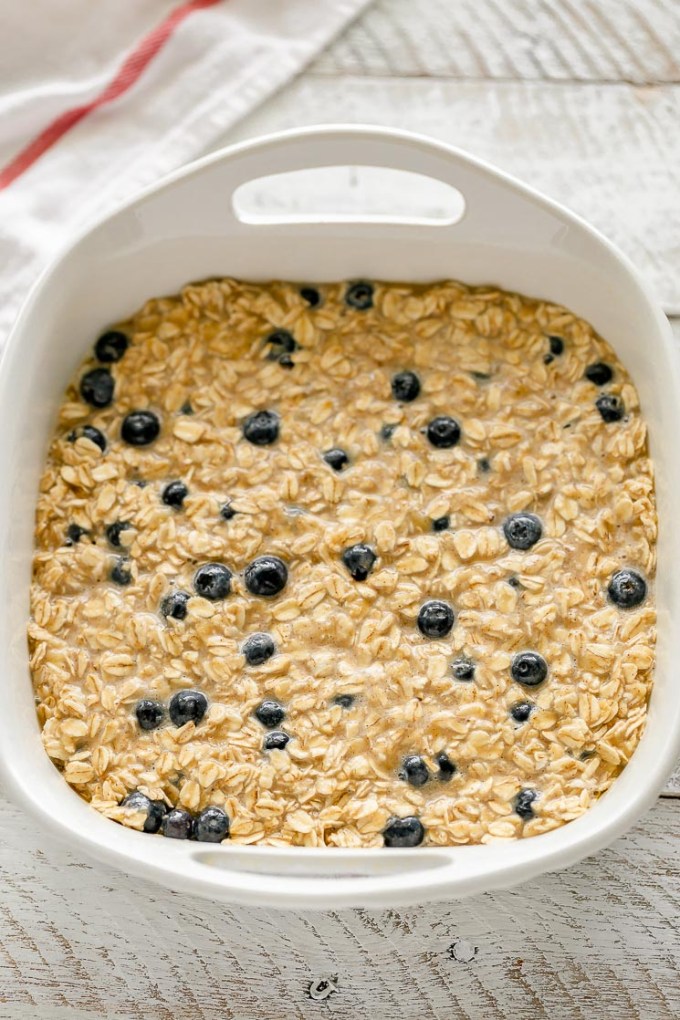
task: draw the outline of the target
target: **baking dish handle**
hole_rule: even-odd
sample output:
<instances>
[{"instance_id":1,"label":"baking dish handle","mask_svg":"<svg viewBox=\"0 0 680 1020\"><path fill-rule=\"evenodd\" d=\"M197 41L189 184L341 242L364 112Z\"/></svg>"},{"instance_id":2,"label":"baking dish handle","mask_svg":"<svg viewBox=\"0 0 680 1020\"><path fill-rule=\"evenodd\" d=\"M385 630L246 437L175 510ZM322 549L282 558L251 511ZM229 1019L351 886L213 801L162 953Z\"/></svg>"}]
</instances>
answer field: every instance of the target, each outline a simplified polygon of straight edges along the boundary
<instances>
[{"instance_id":1,"label":"baking dish handle","mask_svg":"<svg viewBox=\"0 0 680 1020\"><path fill-rule=\"evenodd\" d=\"M405 891L416 901L428 891L443 889L454 875L461 875L461 867L450 848L419 850L395 850L374 852L369 849L351 850L322 850L318 853L308 848L268 848L244 846L192 849L183 862L184 875L200 884L207 883L213 891L216 885L221 887L229 901L291 908L333 906L390 905L396 895L402 903Z\"/></svg>"},{"instance_id":2,"label":"baking dish handle","mask_svg":"<svg viewBox=\"0 0 680 1020\"><path fill-rule=\"evenodd\" d=\"M283 132L233 146L209 156L170 178L167 183L186 188L186 205L178 203L176 193L165 192L173 205L173 219L181 218L184 207L191 225L212 233L218 231L222 215L231 220L229 233L250 232L263 228L252 222L244 223L235 212L233 198L238 188L254 179L313 168L335 166L357 166L380 167L409 172L434 179L457 190L465 200L465 211L460 219L434 227L439 237L455 234L456 242L479 241L490 236L497 245L506 235L509 244L537 229L543 238L547 227L554 234L556 223L553 205L516 181L464 152L434 140L408 132L370 126L326 126ZM304 230L330 222L342 224L342 215L306 217L294 227ZM162 200L164 188L149 196L151 201ZM224 200L217 214L216 197L222 195ZM347 217L356 226L357 216Z\"/></svg>"}]
</instances>

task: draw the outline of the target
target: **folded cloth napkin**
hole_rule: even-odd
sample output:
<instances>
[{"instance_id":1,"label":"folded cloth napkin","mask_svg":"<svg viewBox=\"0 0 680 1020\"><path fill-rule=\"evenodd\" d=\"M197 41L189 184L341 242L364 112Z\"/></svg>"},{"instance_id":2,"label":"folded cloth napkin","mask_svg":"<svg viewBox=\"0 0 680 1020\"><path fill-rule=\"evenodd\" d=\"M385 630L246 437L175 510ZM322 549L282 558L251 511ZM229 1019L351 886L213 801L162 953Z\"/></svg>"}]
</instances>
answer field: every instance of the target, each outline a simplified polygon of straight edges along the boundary
<instances>
[{"instance_id":1,"label":"folded cloth napkin","mask_svg":"<svg viewBox=\"0 0 680 1020\"><path fill-rule=\"evenodd\" d=\"M51 256L58 251L81 224L167 172L205 151L219 135L302 69L371 0L95 0L29 0L0 0L0 37L4 42L0 66L0 301L0 342L4 338L30 285Z\"/></svg>"}]
</instances>

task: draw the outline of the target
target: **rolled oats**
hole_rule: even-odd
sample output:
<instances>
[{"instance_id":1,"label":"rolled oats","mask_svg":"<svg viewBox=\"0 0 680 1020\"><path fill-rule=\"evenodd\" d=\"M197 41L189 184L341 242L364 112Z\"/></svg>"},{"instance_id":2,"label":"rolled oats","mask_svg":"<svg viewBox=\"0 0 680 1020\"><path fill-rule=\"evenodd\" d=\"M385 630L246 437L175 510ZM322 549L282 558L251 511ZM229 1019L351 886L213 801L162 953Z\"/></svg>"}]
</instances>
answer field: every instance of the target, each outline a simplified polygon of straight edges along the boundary
<instances>
[{"instance_id":1,"label":"rolled oats","mask_svg":"<svg viewBox=\"0 0 680 1020\"><path fill-rule=\"evenodd\" d=\"M30 661L45 749L70 784L100 812L131 827L218 841L226 833L239 844L359 846L486 843L543 833L580 815L611 785L634 751L643 729L654 664L655 620L653 589L656 531L653 473L635 387L610 347L588 324L559 306L494 289L446 282L420 286L356 283L300 289L287 283L251 284L225 279L188 286L179 296L153 299L96 345L113 382L113 401L102 407L108 385L94 356L83 364L61 407L40 487L29 633ZM209 701L205 714L174 725L167 715L172 696L197 688ZM245 588L245 567L275 557L288 569L282 591L268 594L284 577L262 571L255 596ZM525 652L536 651L548 670L512 679ZM281 721L268 730L254 713L265 699L281 707ZM163 490L179 480L188 492L164 503ZM213 563L220 567L198 585L197 569ZM182 809L167 826L160 818L169 807ZM512 546L502 529L515 514ZM160 707L142 717L142 698Z\"/></svg>"}]
</instances>

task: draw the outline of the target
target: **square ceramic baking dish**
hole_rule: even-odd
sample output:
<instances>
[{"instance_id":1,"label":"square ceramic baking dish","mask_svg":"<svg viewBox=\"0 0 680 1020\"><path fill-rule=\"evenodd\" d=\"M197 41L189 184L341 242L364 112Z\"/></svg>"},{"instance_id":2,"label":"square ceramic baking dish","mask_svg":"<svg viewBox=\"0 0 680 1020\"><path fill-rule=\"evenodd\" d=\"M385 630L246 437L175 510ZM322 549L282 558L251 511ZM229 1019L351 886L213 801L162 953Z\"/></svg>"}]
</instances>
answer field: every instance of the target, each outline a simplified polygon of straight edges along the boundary
<instances>
[{"instance_id":1,"label":"square ceramic baking dish","mask_svg":"<svg viewBox=\"0 0 680 1020\"><path fill-rule=\"evenodd\" d=\"M75 851L177 889L224 901L300 908L375 907L457 897L509 885L574 862L604 846L633 824L654 801L680 750L680 690L673 665L680 660L680 528L671 524L680 501L680 394L678 362L669 325L644 282L625 257L580 219L523 185L462 152L414 135L373 128L332 127L289 132L233 147L183 169L89 229L39 279L18 320L0 364L0 535L0 570L6 595L0 622L3 697L0 718L0 770L13 799ZM103 326L127 316L150 296L175 292L186 282L220 274L258 280L281 278L312 283L362 277L413 282L455 277L469 283L488 283L560 302L589 321L615 348L638 386L656 465L660 524L656 592L659 616L658 660L646 731L632 760L615 784L586 815L556 830L525 840L481 846L407 850L287 849L198 844L151 837L112 823L90 808L64 781L42 749L28 668L26 639L36 491L54 417L68 380ZM456 224L317 216L296 222L245 222L233 211L235 189L252 179L313 166L397 167L454 186L465 199L465 214Z\"/></svg>"}]
</instances>

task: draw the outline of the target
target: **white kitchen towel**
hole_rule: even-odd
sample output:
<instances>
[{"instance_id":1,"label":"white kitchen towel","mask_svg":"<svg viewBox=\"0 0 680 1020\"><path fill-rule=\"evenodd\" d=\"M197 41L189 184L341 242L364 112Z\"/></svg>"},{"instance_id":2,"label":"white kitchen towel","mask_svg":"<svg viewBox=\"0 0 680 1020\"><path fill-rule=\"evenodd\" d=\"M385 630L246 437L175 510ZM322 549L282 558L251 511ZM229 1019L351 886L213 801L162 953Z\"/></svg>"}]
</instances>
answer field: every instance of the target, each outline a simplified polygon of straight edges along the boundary
<instances>
[{"instance_id":1,"label":"white kitchen towel","mask_svg":"<svg viewBox=\"0 0 680 1020\"><path fill-rule=\"evenodd\" d=\"M167 172L205 151L219 135L302 69L371 0L95 0L0 0L0 267L0 343L5 336L30 285L51 256L64 246L81 224Z\"/></svg>"}]
</instances>

